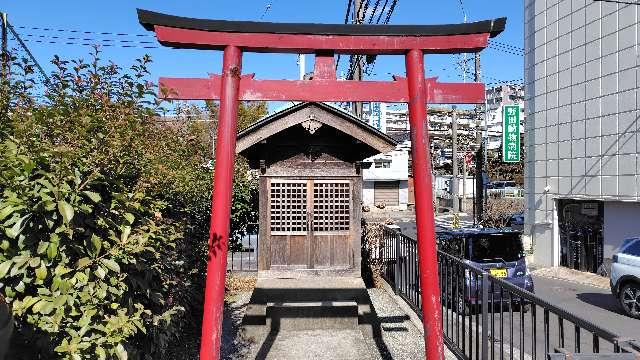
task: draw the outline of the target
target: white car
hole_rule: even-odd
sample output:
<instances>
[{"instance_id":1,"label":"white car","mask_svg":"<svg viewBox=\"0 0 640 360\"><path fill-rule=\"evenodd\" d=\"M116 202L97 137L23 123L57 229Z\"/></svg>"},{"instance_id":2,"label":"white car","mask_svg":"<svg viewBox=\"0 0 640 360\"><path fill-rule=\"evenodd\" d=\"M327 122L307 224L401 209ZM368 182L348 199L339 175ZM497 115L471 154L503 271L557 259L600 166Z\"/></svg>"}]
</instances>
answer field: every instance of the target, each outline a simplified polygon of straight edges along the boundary
<instances>
[{"instance_id":1,"label":"white car","mask_svg":"<svg viewBox=\"0 0 640 360\"><path fill-rule=\"evenodd\" d=\"M613 256L610 277L610 284L612 293L618 300L625 313L634 318L640 318L640 237L625 239L618 253Z\"/></svg>"}]
</instances>

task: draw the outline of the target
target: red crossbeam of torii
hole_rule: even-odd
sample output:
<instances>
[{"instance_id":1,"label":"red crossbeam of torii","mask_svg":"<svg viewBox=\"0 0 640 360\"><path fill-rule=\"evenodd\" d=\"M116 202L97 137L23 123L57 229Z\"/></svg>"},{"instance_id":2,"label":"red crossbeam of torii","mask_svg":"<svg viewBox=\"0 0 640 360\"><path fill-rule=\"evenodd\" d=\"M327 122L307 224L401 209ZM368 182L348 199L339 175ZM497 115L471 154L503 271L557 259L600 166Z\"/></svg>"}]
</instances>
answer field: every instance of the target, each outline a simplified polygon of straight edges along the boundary
<instances>
[{"instance_id":1,"label":"red crossbeam of torii","mask_svg":"<svg viewBox=\"0 0 640 360\"><path fill-rule=\"evenodd\" d=\"M138 10L139 21L148 31L154 31L161 44L176 48L224 50L222 73L205 78L160 78L161 88L169 90L163 95L175 99L220 99L220 104L211 223L200 358L210 360L219 358L222 312L229 228L233 168L237 124L238 102L242 100L357 101L407 102L409 106L419 264L426 358L432 360L444 358L441 322L441 311L430 169L426 103L450 103L465 104L484 103L484 85L480 83L439 83L436 78L424 78L424 54L433 53L445 54L480 51L487 46L488 39L502 32L506 23L506 18L471 23L444 25L351 25L272 23L193 19ZM256 80L252 74L241 75L242 52L289 53L311 53L316 55L312 80ZM403 55L405 59L407 78L395 76L393 81L349 81L336 79L334 54Z\"/></svg>"}]
</instances>

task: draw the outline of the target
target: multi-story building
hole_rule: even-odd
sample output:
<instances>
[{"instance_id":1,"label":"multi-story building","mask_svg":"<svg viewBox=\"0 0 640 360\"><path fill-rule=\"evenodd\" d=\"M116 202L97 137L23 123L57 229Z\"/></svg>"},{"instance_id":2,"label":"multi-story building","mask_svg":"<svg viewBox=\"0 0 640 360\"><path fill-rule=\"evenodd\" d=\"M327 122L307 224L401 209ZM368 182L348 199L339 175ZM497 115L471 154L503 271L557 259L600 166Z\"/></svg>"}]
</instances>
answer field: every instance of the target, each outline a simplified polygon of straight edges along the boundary
<instances>
[{"instance_id":1,"label":"multi-story building","mask_svg":"<svg viewBox=\"0 0 640 360\"><path fill-rule=\"evenodd\" d=\"M527 121L526 130L525 199L526 203L525 234L532 240L535 262L546 266L566 266L594 272L613 255L614 250L627 237L640 235L640 165L638 154L640 147L640 128L638 107L640 100L640 82L638 48L640 6L616 1L566 0L525 0L525 80Z\"/></svg>"},{"instance_id":2,"label":"multi-story building","mask_svg":"<svg viewBox=\"0 0 640 360\"><path fill-rule=\"evenodd\" d=\"M485 90L487 109L490 111L495 111L503 105L519 104L523 103L525 94L524 93L524 89L522 85L514 84L501 84L496 86L490 87Z\"/></svg>"}]
</instances>

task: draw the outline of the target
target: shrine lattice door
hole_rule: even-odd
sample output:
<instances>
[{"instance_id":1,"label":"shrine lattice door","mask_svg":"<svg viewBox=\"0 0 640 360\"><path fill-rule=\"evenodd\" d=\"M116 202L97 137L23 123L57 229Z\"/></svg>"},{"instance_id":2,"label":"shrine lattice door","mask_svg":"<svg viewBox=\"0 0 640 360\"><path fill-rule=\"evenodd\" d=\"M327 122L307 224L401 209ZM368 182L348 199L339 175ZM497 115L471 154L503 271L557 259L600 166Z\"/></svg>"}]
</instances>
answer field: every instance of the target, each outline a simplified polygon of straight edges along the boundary
<instances>
[{"instance_id":1,"label":"shrine lattice door","mask_svg":"<svg viewBox=\"0 0 640 360\"><path fill-rule=\"evenodd\" d=\"M269 181L268 200L270 269L343 269L352 265L353 256L351 246L351 221L353 214L353 187L350 180L291 180L272 179Z\"/></svg>"}]
</instances>

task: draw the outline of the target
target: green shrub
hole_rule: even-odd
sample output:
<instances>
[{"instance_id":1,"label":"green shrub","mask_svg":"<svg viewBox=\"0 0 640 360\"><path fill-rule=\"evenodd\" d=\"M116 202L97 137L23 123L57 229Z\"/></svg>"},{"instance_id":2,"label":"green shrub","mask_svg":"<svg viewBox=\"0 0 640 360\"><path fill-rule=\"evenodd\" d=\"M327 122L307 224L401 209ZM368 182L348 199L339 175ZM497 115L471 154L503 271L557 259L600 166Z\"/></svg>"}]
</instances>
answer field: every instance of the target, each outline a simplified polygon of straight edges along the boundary
<instances>
[{"instance_id":1,"label":"green shrub","mask_svg":"<svg viewBox=\"0 0 640 360\"><path fill-rule=\"evenodd\" d=\"M32 96L36 87L31 66L25 61L15 61L10 82L1 83L0 147L0 294L6 297L16 320L16 333L11 350L18 358L123 359L158 359L166 356L173 345L199 332L206 260L211 197L212 170L205 164L211 161L211 135L215 130L216 106L208 103L210 110L197 116L207 116L211 121L206 123L189 120L158 122L162 104L155 98L155 86L147 81L149 57L141 58L127 71L114 64L101 62L96 51L91 62L52 60L56 67L43 98ZM239 160L236 169L231 226L233 238L241 238L247 222L256 221L255 179L247 176L247 164ZM265 104L242 104L240 128L264 115Z\"/></svg>"}]
</instances>

